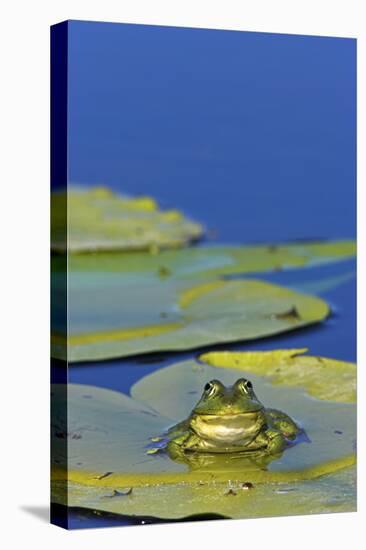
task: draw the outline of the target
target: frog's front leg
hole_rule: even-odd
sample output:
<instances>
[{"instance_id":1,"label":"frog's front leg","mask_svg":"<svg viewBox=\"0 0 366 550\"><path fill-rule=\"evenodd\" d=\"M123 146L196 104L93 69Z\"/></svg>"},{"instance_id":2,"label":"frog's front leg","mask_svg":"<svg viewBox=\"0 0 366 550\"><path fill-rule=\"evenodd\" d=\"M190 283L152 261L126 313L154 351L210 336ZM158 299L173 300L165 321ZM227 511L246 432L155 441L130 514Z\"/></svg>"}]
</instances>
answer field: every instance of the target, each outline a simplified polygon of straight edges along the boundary
<instances>
[{"instance_id":1,"label":"frog's front leg","mask_svg":"<svg viewBox=\"0 0 366 550\"><path fill-rule=\"evenodd\" d=\"M292 440L296 439L296 436L302 431L296 423L286 414L281 411L274 409L267 409L267 417L270 423L270 426L276 430L280 431L287 439Z\"/></svg>"},{"instance_id":2,"label":"frog's front leg","mask_svg":"<svg viewBox=\"0 0 366 550\"><path fill-rule=\"evenodd\" d=\"M262 441L266 446L266 450L269 454L274 455L282 453L286 446L286 440L282 433L274 429L269 428L263 432L260 437Z\"/></svg>"},{"instance_id":3,"label":"frog's front leg","mask_svg":"<svg viewBox=\"0 0 366 550\"><path fill-rule=\"evenodd\" d=\"M185 432L185 433L174 438L168 443L167 447L167 451L171 458L176 459L183 458L185 451L191 451L196 450L199 444L200 440L198 436L194 433L190 431Z\"/></svg>"}]
</instances>

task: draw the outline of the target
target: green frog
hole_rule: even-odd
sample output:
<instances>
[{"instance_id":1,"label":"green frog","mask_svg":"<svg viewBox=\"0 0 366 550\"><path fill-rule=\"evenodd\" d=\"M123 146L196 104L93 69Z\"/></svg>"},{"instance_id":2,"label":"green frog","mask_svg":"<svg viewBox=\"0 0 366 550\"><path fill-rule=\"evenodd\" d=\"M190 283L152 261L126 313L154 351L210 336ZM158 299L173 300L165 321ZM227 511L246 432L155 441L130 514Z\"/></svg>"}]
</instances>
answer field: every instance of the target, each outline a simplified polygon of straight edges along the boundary
<instances>
[{"instance_id":1,"label":"green frog","mask_svg":"<svg viewBox=\"0 0 366 550\"><path fill-rule=\"evenodd\" d=\"M252 383L244 378L240 378L231 386L227 387L218 380L212 380L205 385L202 396L187 419L170 428L166 435L166 450L171 458L179 460L191 454L202 453L208 454L217 453L234 453L278 455L293 441L302 430L288 415L278 410L264 407L255 394Z\"/></svg>"}]
</instances>

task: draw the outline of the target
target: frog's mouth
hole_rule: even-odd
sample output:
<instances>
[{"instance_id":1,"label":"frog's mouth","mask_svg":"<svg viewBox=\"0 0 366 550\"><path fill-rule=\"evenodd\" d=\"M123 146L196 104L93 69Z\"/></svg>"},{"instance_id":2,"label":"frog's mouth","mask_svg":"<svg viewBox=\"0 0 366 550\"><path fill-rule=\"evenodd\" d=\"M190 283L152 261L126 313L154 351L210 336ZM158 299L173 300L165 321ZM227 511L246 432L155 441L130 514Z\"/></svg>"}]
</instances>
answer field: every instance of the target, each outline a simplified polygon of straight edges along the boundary
<instances>
[{"instance_id":1,"label":"frog's mouth","mask_svg":"<svg viewBox=\"0 0 366 550\"><path fill-rule=\"evenodd\" d=\"M191 419L191 427L200 438L214 442L217 445L239 444L244 446L252 441L260 431L265 423L265 417L262 410L258 410L244 413L215 415L215 414L194 415Z\"/></svg>"}]
</instances>

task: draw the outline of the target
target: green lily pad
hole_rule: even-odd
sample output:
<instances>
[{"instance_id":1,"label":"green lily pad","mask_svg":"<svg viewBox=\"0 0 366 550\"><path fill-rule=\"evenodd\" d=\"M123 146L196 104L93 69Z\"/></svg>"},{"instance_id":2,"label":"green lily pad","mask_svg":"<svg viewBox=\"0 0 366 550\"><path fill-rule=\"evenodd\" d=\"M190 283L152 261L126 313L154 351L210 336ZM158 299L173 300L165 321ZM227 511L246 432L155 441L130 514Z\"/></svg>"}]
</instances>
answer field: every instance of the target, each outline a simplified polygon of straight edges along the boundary
<instances>
[{"instance_id":1,"label":"green lily pad","mask_svg":"<svg viewBox=\"0 0 366 550\"><path fill-rule=\"evenodd\" d=\"M356 511L356 471L354 467L349 467L329 475L314 479L292 483L280 483L254 484L251 489L245 481L211 484L202 482L173 484L160 484L152 488L150 485L134 487L128 495L124 496L115 493L113 488L89 486L76 483L69 483L69 502L65 493L65 484L61 481L54 481L53 486L54 501L61 504L106 512L116 513L125 516L151 516L167 519L175 519L188 518L194 515L215 513L227 518L249 518L302 515Z\"/></svg>"},{"instance_id":2,"label":"green lily pad","mask_svg":"<svg viewBox=\"0 0 366 550\"><path fill-rule=\"evenodd\" d=\"M247 340L272 335L305 326L325 319L330 311L324 300L261 281L251 280L226 281L222 280L194 284L190 281L167 281L163 284L144 284L130 280L130 285L116 273L69 273L69 333L67 342L62 332L63 318L60 323L60 333L54 332L52 339L52 352L54 357L65 358L72 362L120 357L146 352L191 349L213 343ZM59 299L64 300L61 292ZM58 307L63 311L61 302ZM57 328L57 319L53 326Z\"/></svg>"},{"instance_id":3,"label":"green lily pad","mask_svg":"<svg viewBox=\"0 0 366 550\"><path fill-rule=\"evenodd\" d=\"M197 401L205 383L214 376L228 385L237 379L239 373L234 369L213 367L196 361L186 361L157 371L145 377L132 387L131 397L109 390L74 384L68 385L68 424L64 427L61 414L54 417L53 436L54 459L52 476L53 500L59 503L128 515L146 515L164 518L176 518L205 513L221 514L226 517L251 517L350 510L355 508L354 455L354 442L356 434L355 405L315 399L305 394L302 388L273 385L268 378L249 373L258 396L265 406L278 408L291 415L305 429L310 440L290 448L268 465L266 469L252 467L248 469L246 460L224 458L222 462L195 467L172 460L164 453L148 454L147 449L150 439L162 433L171 425L187 417ZM63 411L66 407L64 386L55 386L53 398L53 409ZM68 441L68 471L60 466L64 461L65 437Z\"/></svg>"},{"instance_id":4,"label":"green lily pad","mask_svg":"<svg viewBox=\"0 0 366 550\"><path fill-rule=\"evenodd\" d=\"M292 349L261 352L211 352L200 355L200 361L216 367L234 369L268 377L273 384L303 387L310 395L320 399L352 403L356 402L356 365L353 363L326 358L302 355L309 350L305 349Z\"/></svg>"},{"instance_id":5,"label":"green lily pad","mask_svg":"<svg viewBox=\"0 0 366 550\"><path fill-rule=\"evenodd\" d=\"M96 255L72 255L69 259L69 271L92 271L101 273L116 272L127 280L133 276L136 280L148 282L165 279L205 278L242 273L254 273L274 271L291 268L298 268L309 267L337 262L351 258L356 255L356 245L354 241L324 241L320 242L306 242L287 244L272 244L252 246L203 246L196 248L187 248L179 250L162 250L158 254L134 253L126 253L114 254L103 253ZM57 270L57 258L53 264Z\"/></svg>"},{"instance_id":6,"label":"green lily pad","mask_svg":"<svg viewBox=\"0 0 366 550\"><path fill-rule=\"evenodd\" d=\"M72 253L79 252L90 252L110 250L149 250L154 252L162 248L179 247L199 238L203 232L202 226L186 218L178 210L161 211L155 201L149 197L132 198L115 194L107 188L101 187L87 188L69 187L67 194L67 211L68 223L66 244L65 219L65 209L66 191L52 193L51 247L53 251L63 252L67 250Z\"/></svg>"}]
</instances>

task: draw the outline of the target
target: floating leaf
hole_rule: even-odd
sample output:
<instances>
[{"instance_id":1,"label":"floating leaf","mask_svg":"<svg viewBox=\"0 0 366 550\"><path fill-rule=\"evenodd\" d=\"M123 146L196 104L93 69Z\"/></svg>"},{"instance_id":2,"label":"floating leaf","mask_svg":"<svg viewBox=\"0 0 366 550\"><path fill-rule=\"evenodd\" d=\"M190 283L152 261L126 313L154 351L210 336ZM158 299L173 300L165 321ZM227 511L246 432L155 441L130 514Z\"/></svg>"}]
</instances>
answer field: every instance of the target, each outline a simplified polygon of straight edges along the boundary
<instances>
[{"instance_id":1,"label":"floating leaf","mask_svg":"<svg viewBox=\"0 0 366 550\"><path fill-rule=\"evenodd\" d=\"M256 517L260 516L349 510L355 507L354 475L351 468L354 461L355 405L319 400L306 396L301 388L272 385L269 379L250 374L258 396L265 406L278 408L291 415L305 428L311 442L299 444L288 449L265 469L248 468L244 459L225 456L222 461L194 468L172 460L164 453L147 454L149 440L162 433L172 424L187 417L197 401L205 383L214 376L228 385L237 379L237 370L214 367L193 361L187 361L153 372L133 386L130 397L110 390L80 385L68 384L68 424L64 426L57 421L53 429L54 450L59 445L60 461L55 451L52 478L54 499L58 503L131 515L146 515L167 518L185 517L201 513L214 513L229 517ZM53 408L62 411L66 406L64 386L55 386L53 398ZM68 440L68 471L60 469L57 463L62 462L65 436ZM70 483L65 494L65 479Z\"/></svg>"},{"instance_id":2,"label":"floating leaf","mask_svg":"<svg viewBox=\"0 0 366 550\"><path fill-rule=\"evenodd\" d=\"M147 285L131 280L129 284L116 273L72 273L69 277L69 320L68 361L98 360L156 351L191 349L208 344L258 338L296 329L325 319L329 312L327 304L321 299L298 293L288 289L261 281L251 280L226 281L218 280L200 284L184 281L168 281L162 285L156 283ZM52 336L53 357L66 358L66 341L62 334L63 317L59 324L60 334L57 334L57 318L54 323L56 330ZM59 310L64 311L60 302Z\"/></svg>"},{"instance_id":3,"label":"floating leaf","mask_svg":"<svg viewBox=\"0 0 366 550\"><path fill-rule=\"evenodd\" d=\"M243 489L242 482L220 483L212 484L198 481L194 483L160 484L153 487L148 485L135 488L132 496L121 499L102 499L108 490L104 488L92 487L74 483L69 484L69 505L90 509L136 517L152 516L167 519L189 518L194 515L215 513L227 518L250 518L301 515L356 511L355 487L356 483L356 472L354 466L335 473L306 481L300 481L295 484L289 483L271 483L254 485L252 490ZM67 505L63 482L54 481L53 488L56 503Z\"/></svg>"},{"instance_id":4,"label":"floating leaf","mask_svg":"<svg viewBox=\"0 0 366 550\"><path fill-rule=\"evenodd\" d=\"M286 244L272 244L252 246L203 246L178 250L162 250L159 254L133 253L86 255L72 255L69 260L69 271L117 272L121 276L131 279L132 276L139 280L150 281L172 278L176 279L195 278L199 277L204 278L243 273L254 273L274 271L291 268L303 268L337 262L354 257L356 253L356 245L354 241L323 241L321 242L306 242ZM58 268L56 259L54 268Z\"/></svg>"},{"instance_id":5,"label":"floating leaf","mask_svg":"<svg viewBox=\"0 0 366 550\"><path fill-rule=\"evenodd\" d=\"M111 250L149 250L153 252L161 248L178 247L200 237L203 231L202 226L186 218L177 210L161 211L155 201L149 197L132 198L115 194L107 188L101 187L87 188L69 187L67 194L67 242L66 244L65 211L66 191L52 193L51 246L53 250L61 252L65 251L76 252Z\"/></svg>"},{"instance_id":6,"label":"floating leaf","mask_svg":"<svg viewBox=\"0 0 366 550\"><path fill-rule=\"evenodd\" d=\"M269 377L274 384L303 387L309 394L317 398L351 403L356 401L356 365L353 363L318 357L303 355L308 349L288 349L263 352L212 352L201 355L199 360L213 366L229 368Z\"/></svg>"}]
</instances>

